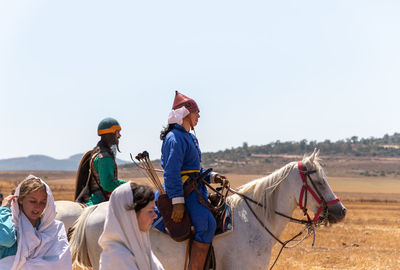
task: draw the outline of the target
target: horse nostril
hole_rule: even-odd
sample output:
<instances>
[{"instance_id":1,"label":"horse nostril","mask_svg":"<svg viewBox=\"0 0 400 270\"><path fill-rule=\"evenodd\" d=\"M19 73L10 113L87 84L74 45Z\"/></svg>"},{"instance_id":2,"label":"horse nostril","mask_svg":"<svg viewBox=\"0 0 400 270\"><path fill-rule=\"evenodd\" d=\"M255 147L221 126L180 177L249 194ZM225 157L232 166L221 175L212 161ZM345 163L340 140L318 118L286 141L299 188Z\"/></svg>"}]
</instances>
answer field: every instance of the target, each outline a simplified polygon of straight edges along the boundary
<instances>
[{"instance_id":1,"label":"horse nostril","mask_svg":"<svg viewBox=\"0 0 400 270\"><path fill-rule=\"evenodd\" d=\"M342 211L342 215L345 216L347 211L346 208L343 208Z\"/></svg>"}]
</instances>

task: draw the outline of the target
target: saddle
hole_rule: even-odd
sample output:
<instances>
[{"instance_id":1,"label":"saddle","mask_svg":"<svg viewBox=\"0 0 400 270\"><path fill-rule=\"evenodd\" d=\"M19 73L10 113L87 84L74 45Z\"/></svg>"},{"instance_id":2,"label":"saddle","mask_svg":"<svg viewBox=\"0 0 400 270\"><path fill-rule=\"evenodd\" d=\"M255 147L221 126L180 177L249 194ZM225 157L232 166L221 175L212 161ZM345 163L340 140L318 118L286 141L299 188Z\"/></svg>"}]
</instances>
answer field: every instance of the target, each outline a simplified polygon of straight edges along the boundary
<instances>
[{"instance_id":1,"label":"saddle","mask_svg":"<svg viewBox=\"0 0 400 270\"><path fill-rule=\"evenodd\" d=\"M229 187L225 186L218 187L215 189L206 181L204 180L205 176L213 169L210 168L201 174L195 173L193 177L193 175L184 189L184 195L185 197L195 190L197 192L199 201L203 205L211 211L216 221L217 225L215 235L221 234L227 231L232 229L231 218L231 209L229 205L227 205L225 201L229 191ZM212 192L208 194L208 198L206 198L202 195L198 189L200 182L204 183Z\"/></svg>"},{"instance_id":2,"label":"saddle","mask_svg":"<svg viewBox=\"0 0 400 270\"><path fill-rule=\"evenodd\" d=\"M215 235L221 234L228 231L232 230L232 220L231 207L225 202L225 198L220 198L221 194L217 193L213 193L209 195L208 199L209 205L213 206L211 210L216 221L216 230ZM219 205L221 200L224 200L222 206Z\"/></svg>"}]
</instances>

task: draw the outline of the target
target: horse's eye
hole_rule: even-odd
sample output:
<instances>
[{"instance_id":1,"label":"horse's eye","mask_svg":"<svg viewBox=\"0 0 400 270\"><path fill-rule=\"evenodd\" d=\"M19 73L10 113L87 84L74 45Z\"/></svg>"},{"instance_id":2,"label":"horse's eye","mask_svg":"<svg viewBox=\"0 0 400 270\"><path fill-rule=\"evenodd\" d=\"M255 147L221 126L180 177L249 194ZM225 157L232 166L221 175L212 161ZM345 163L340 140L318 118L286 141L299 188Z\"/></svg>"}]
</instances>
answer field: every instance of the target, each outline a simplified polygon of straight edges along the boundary
<instances>
[{"instance_id":1,"label":"horse's eye","mask_svg":"<svg viewBox=\"0 0 400 270\"><path fill-rule=\"evenodd\" d=\"M320 187L325 187L325 182L323 179L317 182Z\"/></svg>"}]
</instances>

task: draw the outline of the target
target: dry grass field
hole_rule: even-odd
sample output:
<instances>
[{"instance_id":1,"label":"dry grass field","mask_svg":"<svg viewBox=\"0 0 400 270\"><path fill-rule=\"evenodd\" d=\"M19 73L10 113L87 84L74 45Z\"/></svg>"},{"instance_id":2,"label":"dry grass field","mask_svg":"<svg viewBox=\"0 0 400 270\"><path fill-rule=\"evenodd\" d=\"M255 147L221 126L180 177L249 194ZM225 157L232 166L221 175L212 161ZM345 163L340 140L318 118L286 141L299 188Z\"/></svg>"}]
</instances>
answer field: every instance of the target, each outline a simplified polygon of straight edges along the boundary
<instances>
[{"instance_id":1,"label":"dry grass field","mask_svg":"<svg viewBox=\"0 0 400 270\"><path fill-rule=\"evenodd\" d=\"M330 177L329 181L332 188L341 199L348 210L345 220L337 225L319 227L316 234L315 246L311 248L312 238L308 239L296 248L284 250L274 269L400 269L400 179L384 177L380 178L376 177ZM43 179L51 186L56 200L71 200L73 196L74 182L74 172L32 172ZM31 172L0 172L0 190L6 195L23 179ZM249 175L227 174L234 188L258 177L257 175ZM299 225L289 224L281 238L285 240L300 230ZM129 178L128 174L121 173L120 177L142 183L147 183L144 178ZM271 259L273 261L279 249L279 245L275 245ZM301 216L300 211L296 211L297 218Z\"/></svg>"},{"instance_id":2,"label":"dry grass field","mask_svg":"<svg viewBox=\"0 0 400 270\"><path fill-rule=\"evenodd\" d=\"M299 246L293 249L288 249L284 250L274 269L399 269L400 261L400 202L394 203L368 203L344 202L348 210L346 218L343 222L330 226L322 227L317 230L315 244L312 248L312 239L310 238L305 241ZM290 224L287 228L281 238L288 239L290 235L294 234L301 228L297 225ZM276 257L279 247L275 246L272 256L272 260ZM398 196L392 199L399 200Z\"/></svg>"}]
</instances>

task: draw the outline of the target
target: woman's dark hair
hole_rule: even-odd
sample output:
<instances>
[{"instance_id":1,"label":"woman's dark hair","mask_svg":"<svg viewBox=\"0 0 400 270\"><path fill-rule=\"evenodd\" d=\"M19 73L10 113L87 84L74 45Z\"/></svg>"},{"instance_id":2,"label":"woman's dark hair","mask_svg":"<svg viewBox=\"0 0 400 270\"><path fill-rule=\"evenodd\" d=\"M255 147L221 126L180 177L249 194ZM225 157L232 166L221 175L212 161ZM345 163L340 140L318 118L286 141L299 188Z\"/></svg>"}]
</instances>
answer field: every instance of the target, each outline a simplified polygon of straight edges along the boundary
<instances>
[{"instance_id":1,"label":"woman's dark hair","mask_svg":"<svg viewBox=\"0 0 400 270\"><path fill-rule=\"evenodd\" d=\"M166 136L170 131L174 129L174 124L169 124L168 126L164 127L160 134L160 140L164 140Z\"/></svg>"},{"instance_id":2,"label":"woman's dark hair","mask_svg":"<svg viewBox=\"0 0 400 270\"><path fill-rule=\"evenodd\" d=\"M133 182L131 182L131 186L133 197L133 204L127 207L128 210L135 210L136 214L138 212L146 206L149 202L153 201L155 197L152 188L148 186L143 185L139 185Z\"/></svg>"}]
</instances>

